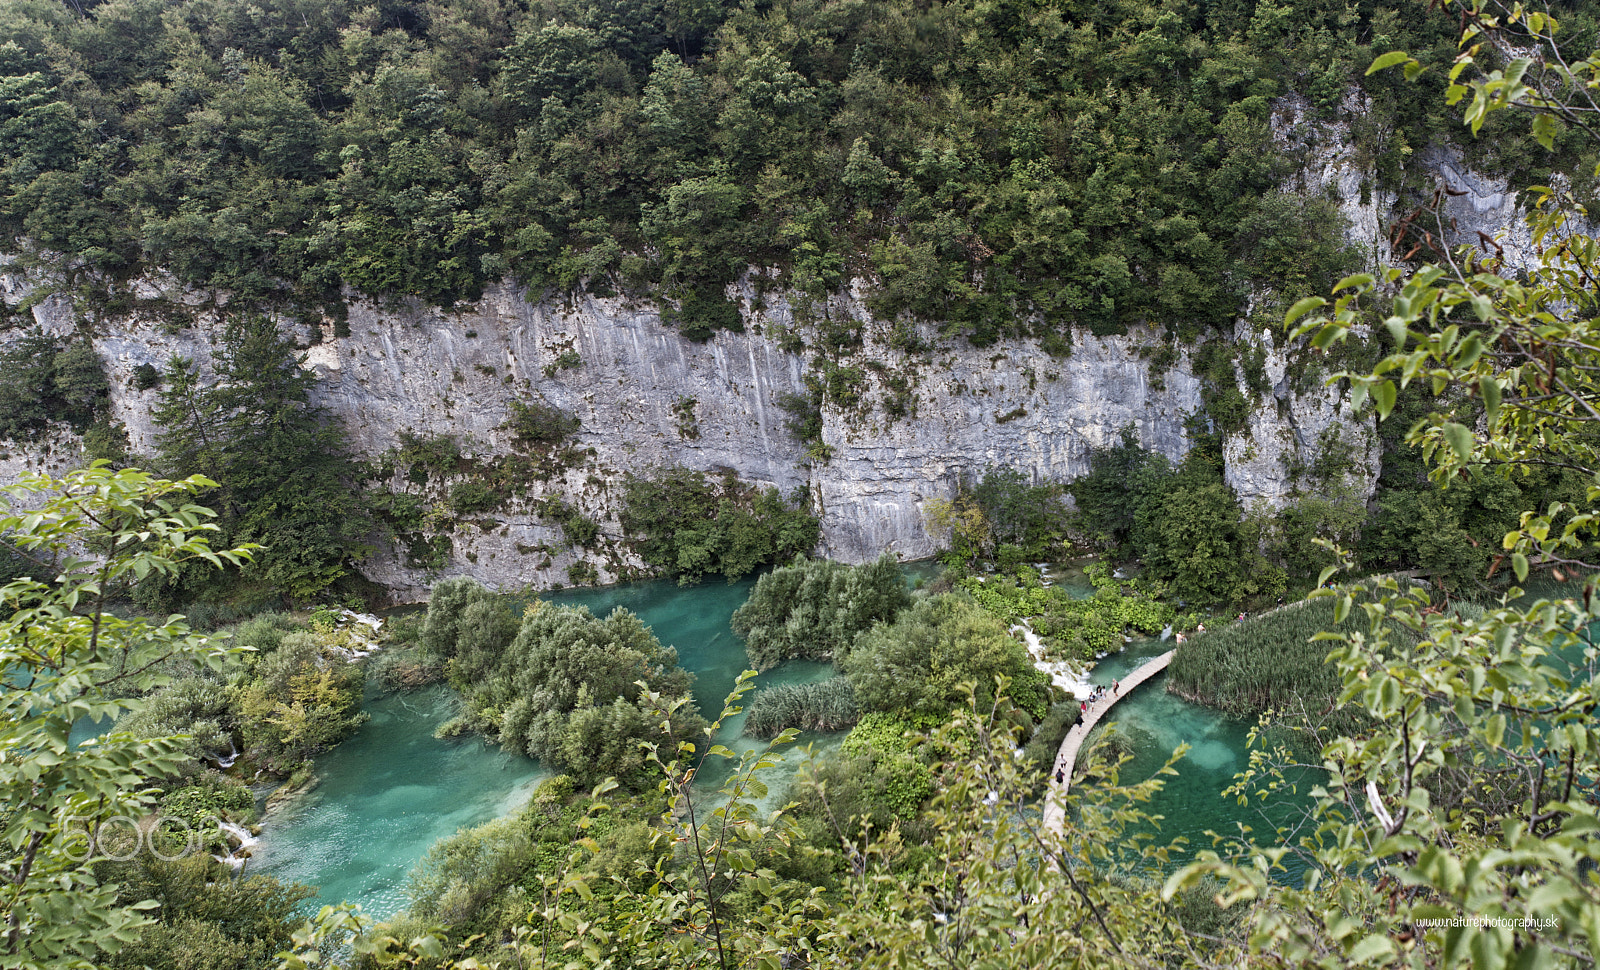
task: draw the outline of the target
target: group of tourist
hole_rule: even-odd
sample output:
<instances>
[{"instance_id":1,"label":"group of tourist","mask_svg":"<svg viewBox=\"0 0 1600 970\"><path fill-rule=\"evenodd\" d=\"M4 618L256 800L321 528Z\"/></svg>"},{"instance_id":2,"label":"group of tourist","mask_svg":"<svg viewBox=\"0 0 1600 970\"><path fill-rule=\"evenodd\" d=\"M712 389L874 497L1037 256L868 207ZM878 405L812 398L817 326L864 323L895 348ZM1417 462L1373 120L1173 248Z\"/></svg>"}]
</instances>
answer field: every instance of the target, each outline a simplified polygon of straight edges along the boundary
<instances>
[{"instance_id":1,"label":"group of tourist","mask_svg":"<svg viewBox=\"0 0 1600 970\"><path fill-rule=\"evenodd\" d=\"M1080 714L1086 714L1089 705L1097 703L1106 696L1115 696L1120 689L1120 681L1113 681L1112 687L1108 688L1103 685L1097 685L1093 688L1089 697L1085 700L1080 701Z\"/></svg>"}]
</instances>

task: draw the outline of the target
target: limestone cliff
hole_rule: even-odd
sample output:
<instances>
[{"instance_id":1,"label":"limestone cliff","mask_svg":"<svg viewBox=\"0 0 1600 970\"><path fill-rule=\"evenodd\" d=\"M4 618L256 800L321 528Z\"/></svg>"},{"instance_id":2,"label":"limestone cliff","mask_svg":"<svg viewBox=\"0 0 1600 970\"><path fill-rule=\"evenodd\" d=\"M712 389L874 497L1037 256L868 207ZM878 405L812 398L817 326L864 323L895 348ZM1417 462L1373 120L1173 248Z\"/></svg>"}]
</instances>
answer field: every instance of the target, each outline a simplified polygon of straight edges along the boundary
<instances>
[{"instance_id":1,"label":"limestone cliff","mask_svg":"<svg viewBox=\"0 0 1600 970\"><path fill-rule=\"evenodd\" d=\"M794 335L807 336L783 297L744 292L747 329L698 344L684 339L650 306L582 296L560 303L531 303L510 287L493 290L469 313L383 309L358 301L352 303L348 337L334 338L330 327L306 359L320 375L318 398L342 421L357 452L375 459L396 445L400 434L457 436L469 458L507 450L508 401L538 399L578 415L581 460L497 513L455 523L445 573L468 573L495 585L563 583L573 561L589 559L605 581L630 562L615 518L624 476L668 464L733 471L748 481L808 491L823 522L822 553L857 562L888 549L908 559L930 555L942 542L927 531L921 505L992 465L1020 468L1037 479L1070 479L1084 472L1091 449L1113 443L1131 425L1142 443L1176 460L1189 448L1184 422L1201 407L1200 387L1185 353L1158 375L1140 353L1156 344L1150 337L1075 334L1070 354L1053 358L1030 340L1006 341L981 350L959 345L912 353L892 348L883 325L871 320L856 295L840 294L823 313L862 323L864 345L845 361L878 362L861 370L860 402L852 407L824 406L822 435L829 457L812 458L788 430L779 398L804 392L809 354L795 349ZM135 389L132 374L141 363L162 366L174 353L206 362L219 325L202 310L185 330L141 318L100 327L94 338L113 382L113 418L125 425L135 452L151 452L157 431L149 416L157 391ZM1288 426L1254 431L1249 444L1230 443L1229 481L1245 496L1280 502L1290 488L1282 457L1314 445L1325 427L1360 426L1333 391L1296 395L1287 391L1267 409L1287 415ZM562 549L560 528L537 515L534 500L558 494L602 523L601 549ZM8 448L0 474L69 467L78 458L70 435L56 435L44 447ZM368 564L368 574L403 598L420 595L436 570L406 566L404 554L393 550ZM32 315L46 330L62 334L75 328L73 308L63 297L50 297L33 306ZM903 416L890 418L882 404L894 375L909 389ZM29 287L13 277L6 294L15 304ZM1287 363L1276 350L1268 359L1279 383ZM428 491L396 474L393 487Z\"/></svg>"}]
</instances>

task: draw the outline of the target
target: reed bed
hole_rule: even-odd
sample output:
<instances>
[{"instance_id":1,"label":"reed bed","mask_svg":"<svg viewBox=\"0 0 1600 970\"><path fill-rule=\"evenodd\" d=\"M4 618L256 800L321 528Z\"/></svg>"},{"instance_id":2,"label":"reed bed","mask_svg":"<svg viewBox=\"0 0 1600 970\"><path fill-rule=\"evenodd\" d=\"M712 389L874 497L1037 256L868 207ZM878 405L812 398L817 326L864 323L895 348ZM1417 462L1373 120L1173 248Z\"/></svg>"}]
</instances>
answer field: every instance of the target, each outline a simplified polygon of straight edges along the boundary
<instances>
[{"instance_id":1,"label":"reed bed","mask_svg":"<svg viewBox=\"0 0 1600 970\"><path fill-rule=\"evenodd\" d=\"M1178 648L1169 669L1168 689L1179 696L1241 716L1253 716L1270 709L1283 709L1298 698L1308 706L1323 707L1329 704L1342 686L1336 669L1325 660L1335 644L1311 639L1322 630L1346 633L1365 628L1368 619L1363 611L1354 608L1343 623L1334 623L1335 598L1327 597L1292 604L1271 613L1196 634Z\"/></svg>"},{"instance_id":2,"label":"reed bed","mask_svg":"<svg viewBox=\"0 0 1600 970\"><path fill-rule=\"evenodd\" d=\"M766 741L790 727L806 730L837 731L854 725L861 717L851 682L841 675L817 683L774 686L760 690L750 702L743 734Z\"/></svg>"}]
</instances>

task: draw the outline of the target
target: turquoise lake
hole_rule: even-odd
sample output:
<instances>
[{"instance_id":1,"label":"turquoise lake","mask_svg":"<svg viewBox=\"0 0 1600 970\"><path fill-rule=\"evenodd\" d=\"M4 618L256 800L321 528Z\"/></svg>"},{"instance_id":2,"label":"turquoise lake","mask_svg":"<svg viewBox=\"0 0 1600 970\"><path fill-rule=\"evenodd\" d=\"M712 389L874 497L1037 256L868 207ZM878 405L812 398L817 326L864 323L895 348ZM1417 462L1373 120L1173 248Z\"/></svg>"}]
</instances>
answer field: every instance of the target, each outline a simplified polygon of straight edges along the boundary
<instances>
[{"instance_id":1,"label":"turquoise lake","mask_svg":"<svg viewBox=\"0 0 1600 970\"><path fill-rule=\"evenodd\" d=\"M318 887L317 904L355 901L370 915L387 918L404 908L407 874L438 839L516 810L549 774L527 757L509 754L479 739L435 740L433 729L456 711L455 694L441 685L408 694L372 699L365 705L372 718L353 737L316 760L321 784L294 804L267 819L249 870ZM542 594L546 601L584 606L601 616L620 606L639 615L664 643L678 649L681 664L696 674L695 699L702 713L715 716L738 675L748 667L742 644L728 625L732 612L745 601L754 580L729 584L718 582L689 587L658 581ZM790 663L761 677L761 684L818 681L832 674L829 664ZM768 776L772 803L805 757L798 745L788 750L782 780ZM697 780L713 790L727 774L712 763ZM725 724L724 736L737 739L743 720L741 715ZM842 736L808 738L820 749L837 745Z\"/></svg>"},{"instance_id":2,"label":"turquoise lake","mask_svg":"<svg viewBox=\"0 0 1600 970\"><path fill-rule=\"evenodd\" d=\"M249 870L305 883L321 890L315 903L356 902L371 916L388 917L404 909L407 875L437 839L516 810L547 775L535 762L472 739L440 741L432 730L455 711L454 694L440 685L416 693L369 700L370 721L351 739L317 760L321 784L296 804L268 818ZM1187 837L1191 850L1211 845L1206 829L1232 834L1240 821L1268 834L1281 819L1263 820L1255 808L1243 808L1219 795L1245 763L1244 741L1249 725L1169 695L1158 677L1118 704L1113 719L1136 740L1137 752L1122 780L1148 778L1181 742L1192 745L1179 774L1147 808L1161 817L1160 837ZM695 696L702 713L713 717L747 663L742 644L728 625L732 613L746 598L753 581L682 587L663 581L543 594L547 601L585 606L601 616L619 605L638 614L665 644L677 647L682 665L696 674ZM1107 684L1171 644L1143 640L1101 660L1092 679ZM821 751L837 745L843 735L809 736L788 750L781 770L765 777L773 805L805 757L806 743ZM790 663L761 677L762 684L815 681L830 676L831 667L820 663ZM755 743L738 737L742 717L728 722L721 741L739 750ZM726 774L709 764L696 782L713 790ZM907 572L914 578L929 571L915 566Z\"/></svg>"}]
</instances>

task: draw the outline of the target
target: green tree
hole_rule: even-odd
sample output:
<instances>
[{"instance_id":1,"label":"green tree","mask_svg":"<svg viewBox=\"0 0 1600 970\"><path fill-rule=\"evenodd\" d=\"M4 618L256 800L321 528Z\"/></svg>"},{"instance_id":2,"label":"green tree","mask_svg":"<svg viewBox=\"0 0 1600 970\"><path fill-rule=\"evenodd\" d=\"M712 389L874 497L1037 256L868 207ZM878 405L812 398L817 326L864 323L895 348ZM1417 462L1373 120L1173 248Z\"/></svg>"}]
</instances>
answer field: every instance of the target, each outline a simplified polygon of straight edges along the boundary
<instances>
[{"instance_id":1,"label":"green tree","mask_svg":"<svg viewBox=\"0 0 1600 970\"><path fill-rule=\"evenodd\" d=\"M358 492L359 475L345 448L343 434L324 409L311 403L309 394L316 380L297 348L266 317L248 316L231 320L213 357L214 381L204 383L191 362L176 358L170 363L155 416L161 426L160 459L167 468L204 473L222 484L218 500L225 510L221 523L230 536L262 544L263 551L246 573L301 602L345 579L370 551L371 520Z\"/></svg>"},{"instance_id":2,"label":"green tree","mask_svg":"<svg viewBox=\"0 0 1600 970\"><path fill-rule=\"evenodd\" d=\"M275 956L292 945L292 934L302 921L299 905L316 894L308 887L261 876L236 879L211 857L203 854L172 861L161 860L146 851L127 863L104 863L100 868L115 873L122 886L122 899L155 903L156 922L139 928L136 940L99 966L104 970L263 970L276 966Z\"/></svg>"},{"instance_id":3,"label":"green tree","mask_svg":"<svg viewBox=\"0 0 1600 970\"><path fill-rule=\"evenodd\" d=\"M878 622L891 622L897 613L912 601L898 564L893 555L886 553L872 564L853 567L827 560L799 560L763 575L730 621L734 632L745 639L749 661L758 670L764 670L794 658L843 660L855 636Z\"/></svg>"},{"instance_id":4,"label":"green tree","mask_svg":"<svg viewBox=\"0 0 1600 970\"><path fill-rule=\"evenodd\" d=\"M199 477L169 482L129 468L115 472L98 465L57 480L29 475L0 498L0 530L46 581L21 577L0 588L0 754L0 824L3 828L0 892L0 959L6 966L92 967L100 954L119 951L147 919L148 904L119 901L117 884L101 882L94 873L86 836L113 815L139 817L153 801L152 781L175 772L189 756L180 737L144 738L115 731L92 745L73 745L69 731L79 718L110 719L143 708L141 696L169 683L164 664L176 658L216 666L228 655L221 645L193 633L180 616L157 622L112 614L107 606L148 574L172 574L192 560L215 567L247 560L247 546L219 552L208 547L211 513L189 500L211 482Z\"/></svg>"},{"instance_id":5,"label":"green tree","mask_svg":"<svg viewBox=\"0 0 1600 970\"><path fill-rule=\"evenodd\" d=\"M480 598L462 608L458 653L450 666L452 683L467 697L468 709L464 723L498 739L508 749L525 753L589 786L611 776L635 788L643 782L645 761L639 742L657 729L642 701L647 691L674 698L688 697L693 677L678 666L676 651L663 645L635 615L619 608L602 620L582 608L535 603L526 609L513 639L504 640L504 605ZM691 707L685 707L672 729L680 737L697 730L702 723ZM444 589L447 600L457 600L462 584Z\"/></svg>"},{"instance_id":6,"label":"green tree","mask_svg":"<svg viewBox=\"0 0 1600 970\"><path fill-rule=\"evenodd\" d=\"M1091 451L1089 471L1066 486L1076 504L1076 526L1100 547L1125 555L1132 551L1139 513L1159 492L1161 483L1171 474L1170 466L1164 457L1139 446L1133 428L1123 428L1118 445Z\"/></svg>"},{"instance_id":7,"label":"green tree","mask_svg":"<svg viewBox=\"0 0 1600 970\"><path fill-rule=\"evenodd\" d=\"M1149 569L1151 577L1170 582L1173 593L1184 600L1201 603L1224 603L1241 599L1258 552L1241 536L1241 512L1237 500L1218 472L1194 452L1177 472L1162 483L1160 500L1142 503L1136 516L1134 540Z\"/></svg>"},{"instance_id":8,"label":"green tree","mask_svg":"<svg viewBox=\"0 0 1600 970\"><path fill-rule=\"evenodd\" d=\"M985 707L993 700L995 677L1004 677L1010 682L1012 700L1039 719L1048 706L1048 678L1036 670L1024 647L1010 636L1004 623L962 595L946 594L918 599L892 623L882 623L861 634L842 663L843 671L853 684L860 707L868 711L906 710L928 714L945 714L959 706L971 686Z\"/></svg>"},{"instance_id":9,"label":"green tree","mask_svg":"<svg viewBox=\"0 0 1600 970\"><path fill-rule=\"evenodd\" d=\"M360 710L364 683L364 669L332 650L313 633L295 632L283 637L277 648L257 661L251 681L234 689L234 701L248 752L279 773L289 773L315 753L335 744L352 734L369 716Z\"/></svg>"},{"instance_id":10,"label":"green tree","mask_svg":"<svg viewBox=\"0 0 1600 970\"><path fill-rule=\"evenodd\" d=\"M621 520L639 555L653 567L687 585L709 573L720 573L731 582L766 564L788 561L814 548L821 528L816 517L807 510L805 494L798 491L787 500L775 488L761 489L739 481L731 472L718 478L685 467L662 468L649 477L630 476L626 482Z\"/></svg>"},{"instance_id":11,"label":"green tree","mask_svg":"<svg viewBox=\"0 0 1600 970\"><path fill-rule=\"evenodd\" d=\"M1070 510L1061 500L1066 491L1060 484L1047 481L1036 484L1020 471L995 467L988 470L972 488L973 498L984 511L985 520L989 523L991 538L996 547L1010 545L1018 547L1026 558L1041 558L1052 556L1057 550L1052 546L1062 539L1069 524Z\"/></svg>"},{"instance_id":12,"label":"green tree","mask_svg":"<svg viewBox=\"0 0 1600 970\"><path fill-rule=\"evenodd\" d=\"M66 423L81 434L103 414L110 391L99 356L89 341L80 339L61 346L55 339L38 330L30 330L0 353L0 437L23 439L38 436L52 420Z\"/></svg>"}]
</instances>

